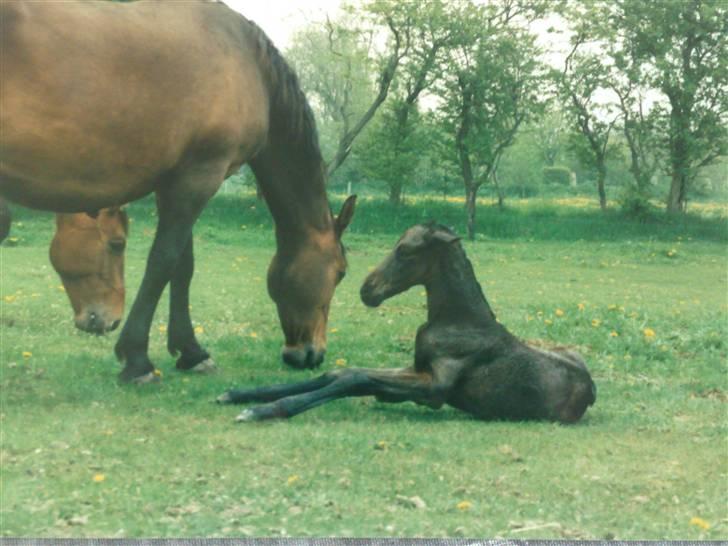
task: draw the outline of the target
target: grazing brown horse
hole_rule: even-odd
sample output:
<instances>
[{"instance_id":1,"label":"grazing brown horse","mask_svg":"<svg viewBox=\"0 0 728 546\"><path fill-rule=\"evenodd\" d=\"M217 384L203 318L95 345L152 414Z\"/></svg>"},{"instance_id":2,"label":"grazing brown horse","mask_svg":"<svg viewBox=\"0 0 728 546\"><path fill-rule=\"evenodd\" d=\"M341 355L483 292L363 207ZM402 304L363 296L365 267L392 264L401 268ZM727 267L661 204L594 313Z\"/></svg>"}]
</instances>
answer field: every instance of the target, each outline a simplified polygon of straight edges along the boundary
<instances>
[{"instance_id":1,"label":"grazing brown horse","mask_svg":"<svg viewBox=\"0 0 728 546\"><path fill-rule=\"evenodd\" d=\"M123 316L125 291L124 280L124 255L128 230L128 220L126 212L118 207L100 209L96 219L84 213L60 213L56 215L56 230L50 246L50 259L53 267L60 277L73 309L75 326L84 331L99 334L115 329ZM0 198L0 226L7 224L7 229L0 230L0 243L8 236L11 217L7 203Z\"/></svg>"},{"instance_id":2,"label":"grazing brown horse","mask_svg":"<svg viewBox=\"0 0 728 546\"><path fill-rule=\"evenodd\" d=\"M382 301L415 285L424 284L427 292L428 320L418 329L415 345L414 366L400 369L345 369L333 371L307 382L245 390L230 390L217 399L221 403L270 402L243 411L236 420L249 421L278 417L289 417L338 398L353 396L375 396L383 402L411 401L437 409L446 403L482 419L507 419L512 420L543 419L569 423L576 422L595 400L596 389L583 361L576 353L562 349L551 352L532 347L519 340L497 322L456 235L446 227L431 225L416 225L406 231L392 252L366 279L361 290L361 298L368 306L378 306Z\"/></svg>"},{"instance_id":3,"label":"grazing brown horse","mask_svg":"<svg viewBox=\"0 0 728 546\"><path fill-rule=\"evenodd\" d=\"M0 195L26 206L61 212L95 211L156 193L159 220L142 283L114 350L125 365L120 379L141 382L154 378L154 367L148 356L149 329L161 292L170 283L168 351L179 355L178 369L206 368L212 361L195 337L189 312L189 288L193 273L192 227L201 211L227 177L249 162L275 221L277 251L268 271L268 290L276 305L285 336L284 361L295 367L308 368L320 365L325 351L327 314L333 293L347 266L340 237L354 214L354 198L347 199L337 219L333 216L325 193L325 172L313 116L294 73L259 27L220 3L198 1L117 3L68 0L63 2L4 2L0 3Z\"/></svg>"},{"instance_id":4,"label":"grazing brown horse","mask_svg":"<svg viewBox=\"0 0 728 546\"><path fill-rule=\"evenodd\" d=\"M60 277L74 311L74 321L77 328L87 332L99 334L113 330L118 326L123 316L125 296L124 273L124 256L128 232L128 220L126 212L118 207L101 209L95 219L84 213L59 213L56 217L56 231L50 247L50 257L52 265Z\"/></svg>"}]
</instances>

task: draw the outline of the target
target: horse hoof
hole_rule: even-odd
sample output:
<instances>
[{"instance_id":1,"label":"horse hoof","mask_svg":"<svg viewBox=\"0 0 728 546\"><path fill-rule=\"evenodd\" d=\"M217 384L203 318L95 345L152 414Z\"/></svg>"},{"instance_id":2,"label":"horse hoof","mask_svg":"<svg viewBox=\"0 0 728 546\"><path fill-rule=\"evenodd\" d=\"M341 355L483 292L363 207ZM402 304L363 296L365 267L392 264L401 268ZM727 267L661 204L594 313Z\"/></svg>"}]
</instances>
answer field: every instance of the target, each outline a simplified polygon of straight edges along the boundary
<instances>
[{"instance_id":1,"label":"horse hoof","mask_svg":"<svg viewBox=\"0 0 728 546\"><path fill-rule=\"evenodd\" d=\"M256 415L254 411L250 409L246 409L239 414L235 419L236 422L247 422L256 421L257 419Z\"/></svg>"},{"instance_id":2,"label":"horse hoof","mask_svg":"<svg viewBox=\"0 0 728 546\"><path fill-rule=\"evenodd\" d=\"M148 373L134 378L129 381L131 384L140 385L153 383L157 383L161 381L161 375L157 373L153 372Z\"/></svg>"},{"instance_id":3,"label":"horse hoof","mask_svg":"<svg viewBox=\"0 0 728 546\"><path fill-rule=\"evenodd\" d=\"M232 398L229 392L229 391L224 393L216 398L216 402L219 404L227 404L232 403Z\"/></svg>"},{"instance_id":4,"label":"horse hoof","mask_svg":"<svg viewBox=\"0 0 728 546\"><path fill-rule=\"evenodd\" d=\"M215 363L211 358L208 358L203 361L188 370L189 371L201 374L208 374L217 371L217 367Z\"/></svg>"}]
</instances>

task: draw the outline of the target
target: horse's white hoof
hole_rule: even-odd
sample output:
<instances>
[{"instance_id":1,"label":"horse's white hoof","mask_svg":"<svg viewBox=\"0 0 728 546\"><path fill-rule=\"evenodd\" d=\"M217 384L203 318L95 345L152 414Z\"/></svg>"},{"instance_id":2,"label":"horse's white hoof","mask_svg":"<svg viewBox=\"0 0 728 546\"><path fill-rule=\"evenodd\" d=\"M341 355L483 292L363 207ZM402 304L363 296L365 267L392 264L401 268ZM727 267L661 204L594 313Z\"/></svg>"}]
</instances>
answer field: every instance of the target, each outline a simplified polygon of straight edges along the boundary
<instances>
[{"instance_id":1,"label":"horse's white hoof","mask_svg":"<svg viewBox=\"0 0 728 546\"><path fill-rule=\"evenodd\" d=\"M248 422L256 420L255 413L250 409L246 409L241 412L235 419L236 422Z\"/></svg>"},{"instance_id":2,"label":"horse's white hoof","mask_svg":"<svg viewBox=\"0 0 728 546\"><path fill-rule=\"evenodd\" d=\"M133 378L130 382L136 385L140 385L161 382L161 375L154 372L149 372L147 374Z\"/></svg>"},{"instance_id":3,"label":"horse's white hoof","mask_svg":"<svg viewBox=\"0 0 728 546\"><path fill-rule=\"evenodd\" d=\"M214 372L218 369L214 361L210 357L195 366L188 371L202 374L206 374Z\"/></svg>"}]
</instances>

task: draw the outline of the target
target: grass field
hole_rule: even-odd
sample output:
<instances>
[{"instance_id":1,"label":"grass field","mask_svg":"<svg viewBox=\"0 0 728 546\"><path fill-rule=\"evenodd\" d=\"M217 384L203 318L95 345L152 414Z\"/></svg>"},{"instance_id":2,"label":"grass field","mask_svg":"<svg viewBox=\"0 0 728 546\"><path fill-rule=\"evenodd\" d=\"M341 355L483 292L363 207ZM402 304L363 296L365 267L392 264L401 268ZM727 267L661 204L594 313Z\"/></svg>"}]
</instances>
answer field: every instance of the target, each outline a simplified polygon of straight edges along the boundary
<instances>
[{"instance_id":1,"label":"grass field","mask_svg":"<svg viewBox=\"0 0 728 546\"><path fill-rule=\"evenodd\" d=\"M611 213L605 215L579 202L523 202L503 212L481 206L479 237L464 245L499 320L520 337L573 345L585 356L598 388L598 400L579 424L478 422L452 408L434 411L411 404L387 405L367 399L341 400L282 423L234 424L239 407L214 405L213 399L228 387L300 380L316 374L287 370L278 358L282 338L275 310L265 291L265 273L274 245L266 207L251 196L223 196L213 201L196 228L196 274L192 290L192 313L201 340L220 365L215 376L178 374L165 348L166 298L160 304L152 331L150 355L164 375L160 384L137 387L118 384L112 348L118 332L97 338L74 330L70 307L46 256L52 228L52 217L15 208L14 246L0 246L1 532L3 536L111 537L192 536L448 536L532 538L728 539L728 426L726 207L707 207L681 220L667 220L660 215L636 221ZM327 369L338 366L394 367L410 363L415 330L425 317L423 290L417 287L371 311L358 302L359 283L410 224L433 217L464 232L460 205L436 199L415 200L398 210L376 199L362 200L346 240L351 269L332 302ZM127 263L128 306L139 284L155 222L150 200L134 204Z\"/></svg>"}]
</instances>

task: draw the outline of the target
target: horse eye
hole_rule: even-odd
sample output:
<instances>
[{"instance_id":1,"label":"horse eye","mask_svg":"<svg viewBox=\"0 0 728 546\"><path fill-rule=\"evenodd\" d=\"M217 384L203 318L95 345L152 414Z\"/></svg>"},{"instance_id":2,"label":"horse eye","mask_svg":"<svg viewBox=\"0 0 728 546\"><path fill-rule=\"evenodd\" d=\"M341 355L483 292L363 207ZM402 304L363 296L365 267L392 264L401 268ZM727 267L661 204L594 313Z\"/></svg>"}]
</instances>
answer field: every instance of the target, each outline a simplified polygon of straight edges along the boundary
<instances>
[{"instance_id":1,"label":"horse eye","mask_svg":"<svg viewBox=\"0 0 728 546\"><path fill-rule=\"evenodd\" d=\"M126 240L122 239L115 239L109 241L109 246L112 252L116 254L121 254L125 251L126 245Z\"/></svg>"}]
</instances>

